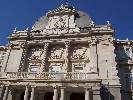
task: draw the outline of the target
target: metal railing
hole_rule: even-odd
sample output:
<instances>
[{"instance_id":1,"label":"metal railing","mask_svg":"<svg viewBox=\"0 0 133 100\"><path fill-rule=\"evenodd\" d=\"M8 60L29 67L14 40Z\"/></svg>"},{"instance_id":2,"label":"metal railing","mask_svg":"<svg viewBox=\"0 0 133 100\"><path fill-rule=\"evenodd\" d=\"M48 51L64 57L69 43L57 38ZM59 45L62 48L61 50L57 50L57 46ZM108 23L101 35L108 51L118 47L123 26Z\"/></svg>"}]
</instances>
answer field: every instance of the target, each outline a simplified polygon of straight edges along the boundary
<instances>
[{"instance_id":1,"label":"metal railing","mask_svg":"<svg viewBox=\"0 0 133 100\"><path fill-rule=\"evenodd\" d=\"M50 80L86 80L93 79L97 79L97 73L82 73L74 72L60 73L55 73L51 72L53 73L48 72L38 73L24 72L3 72L5 73L1 73L0 78L1 79L35 79Z\"/></svg>"}]
</instances>

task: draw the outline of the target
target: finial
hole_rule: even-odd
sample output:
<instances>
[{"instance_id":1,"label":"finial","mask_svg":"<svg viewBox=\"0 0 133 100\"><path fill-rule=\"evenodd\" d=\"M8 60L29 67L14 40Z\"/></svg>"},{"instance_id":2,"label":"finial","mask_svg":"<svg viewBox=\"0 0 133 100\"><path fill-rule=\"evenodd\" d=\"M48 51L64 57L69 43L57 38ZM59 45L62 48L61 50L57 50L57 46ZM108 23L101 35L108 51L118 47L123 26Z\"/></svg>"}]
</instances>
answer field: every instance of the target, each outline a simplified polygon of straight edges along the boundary
<instances>
[{"instance_id":1,"label":"finial","mask_svg":"<svg viewBox=\"0 0 133 100\"><path fill-rule=\"evenodd\" d=\"M92 26L96 26L95 25L94 21L91 21L90 25Z\"/></svg>"},{"instance_id":2,"label":"finial","mask_svg":"<svg viewBox=\"0 0 133 100\"><path fill-rule=\"evenodd\" d=\"M29 28L27 26L26 31L29 31Z\"/></svg>"},{"instance_id":3,"label":"finial","mask_svg":"<svg viewBox=\"0 0 133 100\"><path fill-rule=\"evenodd\" d=\"M13 33L16 33L17 31L17 27L15 27L13 31Z\"/></svg>"},{"instance_id":4,"label":"finial","mask_svg":"<svg viewBox=\"0 0 133 100\"><path fill-rule=\"evenodd\" d=\"M107 20L107 25L111 25L109 20L108 22Z\"/></svg>"}]
</instances>

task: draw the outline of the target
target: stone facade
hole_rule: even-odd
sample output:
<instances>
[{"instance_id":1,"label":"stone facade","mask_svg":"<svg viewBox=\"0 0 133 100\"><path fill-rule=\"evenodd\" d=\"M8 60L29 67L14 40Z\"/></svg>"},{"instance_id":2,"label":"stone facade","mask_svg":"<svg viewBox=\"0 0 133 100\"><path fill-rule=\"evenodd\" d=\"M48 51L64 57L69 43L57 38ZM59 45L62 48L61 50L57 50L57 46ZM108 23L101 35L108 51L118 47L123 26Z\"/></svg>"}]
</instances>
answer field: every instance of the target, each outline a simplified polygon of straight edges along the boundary
<instances>
[{"instance_id":1,"label":"stone facade","mask_svg":"<svg viewBox=\"0 0 133 100\"><path fill-rule=\"evenodd\" d=\"M75 100L73 99L82 100L132 100L132 76L133 68L132 70L133 62L133 41L129 40L115 40L115 30L109 22L105 25L96 25L86 13L77 10L73 7L66 4L64 4L56 9L47 13L46 16L41 17L33 26L31 30L27 29L22 31L15 29L9 37L9 44L6 46L0 46L0 100L59 100Z\"/></svg>"}]
</instances>

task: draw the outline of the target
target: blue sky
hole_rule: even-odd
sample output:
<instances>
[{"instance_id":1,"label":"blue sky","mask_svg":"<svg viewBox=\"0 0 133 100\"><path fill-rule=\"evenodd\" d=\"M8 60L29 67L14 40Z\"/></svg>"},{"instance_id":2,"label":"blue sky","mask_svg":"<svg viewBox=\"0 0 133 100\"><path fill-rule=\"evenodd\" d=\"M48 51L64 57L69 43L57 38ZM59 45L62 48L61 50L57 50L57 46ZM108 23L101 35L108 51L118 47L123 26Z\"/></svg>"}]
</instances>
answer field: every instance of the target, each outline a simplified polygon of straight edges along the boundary
<instances>
[{"instance_id":1,"label":"blue sky","mask_svg":"<svg viewBox=\"0 0 133 100\"><path fill-rule=\"evenodd\" d=\"M57 7L66 0L0 0L0 43L1 45L5 45L8 41L7 37L11 34L13 29L17 26L18 30L23 30L27 28L27 27L31 27L37 19L38 19L42 16L49 10L51 10ZM116 37L122 39L126 39L128 36L128 38L133 40L133 0L68 0L72 3L70 4L73 5L79 10L81 10L87 13L92 19L97 24L106 24L106 21L109 20L115 28L117 32L116 33Z\"/></svg>"}]
</instances>

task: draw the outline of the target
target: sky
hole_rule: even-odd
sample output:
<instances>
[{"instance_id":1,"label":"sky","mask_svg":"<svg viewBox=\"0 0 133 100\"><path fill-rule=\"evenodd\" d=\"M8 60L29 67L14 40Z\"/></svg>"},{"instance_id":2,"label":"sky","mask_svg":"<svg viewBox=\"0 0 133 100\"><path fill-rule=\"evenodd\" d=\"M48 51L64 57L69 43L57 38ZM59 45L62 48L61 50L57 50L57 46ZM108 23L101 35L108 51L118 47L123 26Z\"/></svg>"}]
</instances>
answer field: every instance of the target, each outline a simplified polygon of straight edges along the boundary
<instances>
[{"instance_id":1,"label":"sky","mask_svg":"<svg viewBox=\"0 0 133 100\"><path fill-rule=\"evenodd\" d=\"M48 11L56 8L66 1L64 0L0 0L0 45L6 45L8 42L8 38L7 38L12 32L15 27L19 28L17 29L20 30L24 30L28 27L31 28L34 23L42 16L44 16ZM133 0L69 0L70 5L71 5L75 6L77 10L80 10L86 12L97 25L103 25L107 23L106 21L110 21L110 22L116 30L116 38L123 39L129 38L129 39L133 40Z\"/></svg>"}]
</instances>

